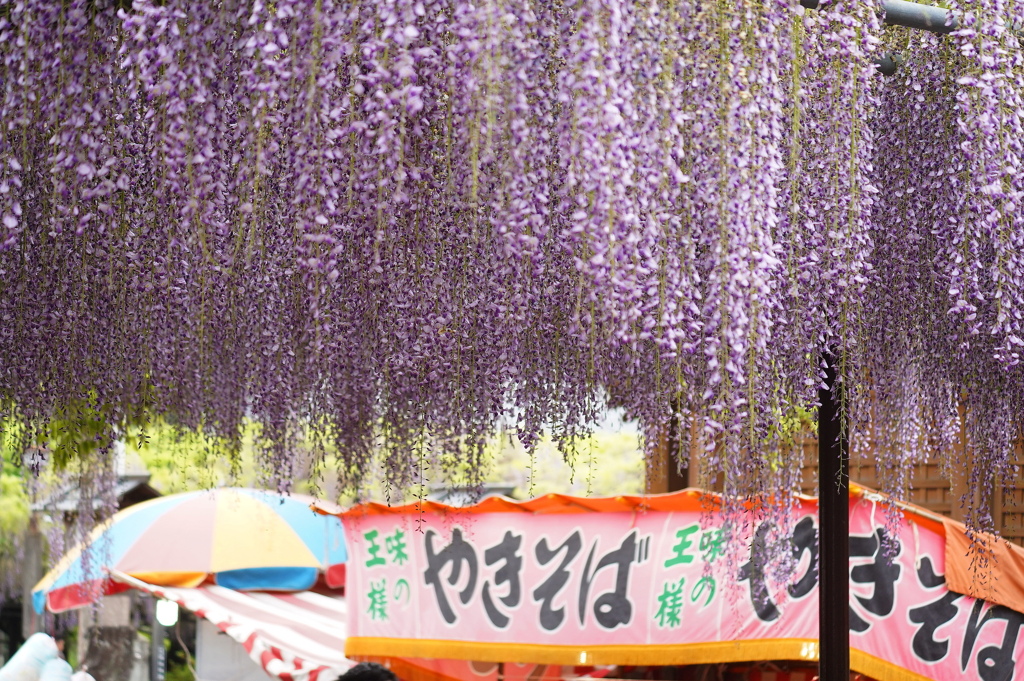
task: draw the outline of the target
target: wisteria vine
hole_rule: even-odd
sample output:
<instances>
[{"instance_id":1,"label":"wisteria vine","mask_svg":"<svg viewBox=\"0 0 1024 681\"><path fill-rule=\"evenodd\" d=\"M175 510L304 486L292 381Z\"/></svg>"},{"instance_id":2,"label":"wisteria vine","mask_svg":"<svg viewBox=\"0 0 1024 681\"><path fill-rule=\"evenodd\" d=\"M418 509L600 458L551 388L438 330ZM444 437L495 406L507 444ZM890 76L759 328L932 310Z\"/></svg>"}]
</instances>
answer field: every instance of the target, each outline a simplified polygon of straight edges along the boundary
<instances>
[{"instance_id":1,"label":"wisteria vine","mask_svg":"<svg viewBox=\"0 0 1024 681\"><path fill-rule=\"evenodd\" d=\"M418 475L424 459L454 453L452 469L474 471L497 424L510 425L528 447L547 430L570 452L608 403L623 407L642 422L650 447L674 421L680 450L703 448L706 473L730 495L791 490L800 462L783 454L786 421L815 407L824 360L839 368L855 445L876 456L889 492L905 493L908 464L938 450L954 469L967 456L986 491L1007 475L1024 405L1020 357L1024 303L1022 57L1014 32L1024 13L1015 0L957 3L962 29L946 38L883 28L875 0L834 0L811 12L794 0L627 0L286 0L136 1L129 10L110 0L0 0L0 391L8 415L40 433L48 419L86 405L122 431L156 416L221 436L225 452L237 445L245 422L259 423L265 467L280 481L292 478L295 442L310 438L337 455L346 484L379 474L370 462L383 451L388 483L401 487ZM884 49L905 55L899 74L886 80L874 68ZM974 524L992 525L977 503Z\"/></svg>"}]
</instances>

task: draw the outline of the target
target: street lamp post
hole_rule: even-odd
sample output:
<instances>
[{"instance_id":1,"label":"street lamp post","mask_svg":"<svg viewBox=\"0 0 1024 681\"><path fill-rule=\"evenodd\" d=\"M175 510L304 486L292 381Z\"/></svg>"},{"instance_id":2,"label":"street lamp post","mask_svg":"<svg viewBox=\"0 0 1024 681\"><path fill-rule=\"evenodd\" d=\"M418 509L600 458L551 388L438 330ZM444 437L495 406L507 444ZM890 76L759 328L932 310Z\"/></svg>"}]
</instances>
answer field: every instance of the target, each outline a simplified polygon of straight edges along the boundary
<instances>
[{"instance_id":1,"label":"street lamp post","mask_svg":"<svg viewBox=\"0 0 1024 681\"><path fill-rule=\"evenodd\" d=\"M848 681L850 666L849 633L849 446L844 412L841 405L843 384L836 385L838 375L832 357L826 357L826 382L819 392L818 434L819 540L818 570L819 582L819 681Z\"/></svg>"}]
</instances>

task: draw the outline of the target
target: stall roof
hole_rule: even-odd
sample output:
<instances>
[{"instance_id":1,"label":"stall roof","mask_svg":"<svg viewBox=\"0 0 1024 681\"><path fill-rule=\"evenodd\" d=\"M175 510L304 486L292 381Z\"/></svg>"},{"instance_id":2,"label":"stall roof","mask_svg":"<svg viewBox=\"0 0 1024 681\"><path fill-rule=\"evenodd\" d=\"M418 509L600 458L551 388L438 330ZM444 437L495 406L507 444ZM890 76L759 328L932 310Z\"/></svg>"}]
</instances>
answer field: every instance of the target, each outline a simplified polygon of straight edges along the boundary
<instances>
[{"instance_id":1,"label":"stall roof","mask_svg":"<svg viewBox=\"0 0 1024 681\"><path fill-rule=\"evenodd\" d=\"M851 504L862 501L894 503L908 520L941 534L946 538L946 583L950 591L985 600L1024 613L1024 549L1001 538L979 532L969 533L964 524L936 514L912 504L891 501L876 491L851 483L850 490ZM516 501L503 497L490 497L472 506L457 507L426 500L395 506L371 502L345 509L329 502L315 502L312 507L319 513L344 517L402 514L429 514L452 515L490 513L565 514L599 512L603 513L656 511L669 512L697 512L713 510L719 503L720 496L694 487L681 491L663 494L587 498L556 494L549 494L525 501ZM796 494L799 503L817 505L817 498Z\"/></svg>"},{"instance_id":2,"label":"stall roof","mask_svg":"<svg viewBox=\"0 0 1024 681\"><path fill-rule=\"evenodd\" d=\"M316 502L313 507L319 512L330 515L362 515L428 513L503 513L562 514L597 512L626 512L645 509L655 511L701 510L706 507L709 496L700 490L689 489L671 494L590 498L558 494L549 494L524 501L516 501L503 496L488 497L476 504L468 506L454 506L430 500L424 500L398 506L392 506L374 502L364 503L347 510L327 502Z\"/></svg>"},{"instance_id":3,"label":"stall roof","mask_svg":"<svg viewBox=\"0 0 1024 681\"><path fill-rule=\"evenodd\" d=\"M348 612L344 597L339 591L283 593L267 592L243 592L209 584L196 588L176 588L151 585L116 571L111 573L115 580L156 597L169 600L207 620L244 647L250 658L264 669L269 676L285 681L331 681L356 663L344 656ZM590 679L604 677L611 668L580 668L545 665L508 664L500 674L495 667L459 660L407 658L381 658L403 678L413 681L533 681L563 681L567 679Z\"/></svg>"},{"instance_id":4,"label":"stall roof","mask_svg":"<svg viewBox=\"0 0 1024 681\"><path fill-rule=\"evenodd\" d=\"M171 601L205 619L243 646L250 657L271 676L286 681L331 681L356 663L344 656L346 633L347 610L344 599L340 595L312 592L283 593L279 592L242 592L214 585L191 588L174 588L150 585L119 572L111 572L114 579L134 588Z\"/></svg>"}]
</instances>

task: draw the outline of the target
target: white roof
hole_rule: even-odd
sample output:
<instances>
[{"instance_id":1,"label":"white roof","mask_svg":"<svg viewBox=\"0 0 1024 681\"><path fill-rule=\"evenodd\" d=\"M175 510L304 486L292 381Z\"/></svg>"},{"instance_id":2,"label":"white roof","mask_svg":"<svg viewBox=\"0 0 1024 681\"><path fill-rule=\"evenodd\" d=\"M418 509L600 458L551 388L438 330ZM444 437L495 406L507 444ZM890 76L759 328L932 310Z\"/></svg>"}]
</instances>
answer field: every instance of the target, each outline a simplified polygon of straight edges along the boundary
<instances>
[{"instance_id":1,"label":"white roof","mask_svg":"<svg viewBox=\"0 0 1024 681\"><path fill-rule=\"evenodd\" d=\"M144 592L171 601L205 619L243 646L249 656L271 676L286 681L331 681L356 663L344 657L346 632L347 608L343 597L312 592L242 592L214 585L208 585L197 588L174 588L150 585L115 571L114 578Z\"/></svg>"}]
</instances>

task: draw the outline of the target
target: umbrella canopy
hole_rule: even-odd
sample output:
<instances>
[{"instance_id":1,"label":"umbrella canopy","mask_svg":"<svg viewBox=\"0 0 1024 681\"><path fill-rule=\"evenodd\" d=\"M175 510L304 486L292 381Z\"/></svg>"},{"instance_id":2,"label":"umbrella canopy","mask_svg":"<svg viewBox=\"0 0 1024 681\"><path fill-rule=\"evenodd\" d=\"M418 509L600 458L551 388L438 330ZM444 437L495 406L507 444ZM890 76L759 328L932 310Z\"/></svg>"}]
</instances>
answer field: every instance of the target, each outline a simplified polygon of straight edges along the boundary
<instances>
[{"instance_id":1,"label":"umbrella canopy","mask_svg":"<svg viewBox=\"0 0 1024 681\"><path fill-rule=\"evenodd\" d=\"M315 514L310 508L313 498L300 495L286 496L261 490L229 488L177 494L144 502L121 511L93 531L87 541L70 550L33 590L33 602L37 611L59 612L87 605L102 596L124 591L127 587L109 578L111 568L150 584L177 587L193 587L209 582L237 590L265 590L298 591L312 588L322 573L329 587L342 587L347 553L343 528L337 518Z\"/></svg>"}]
</instances>

